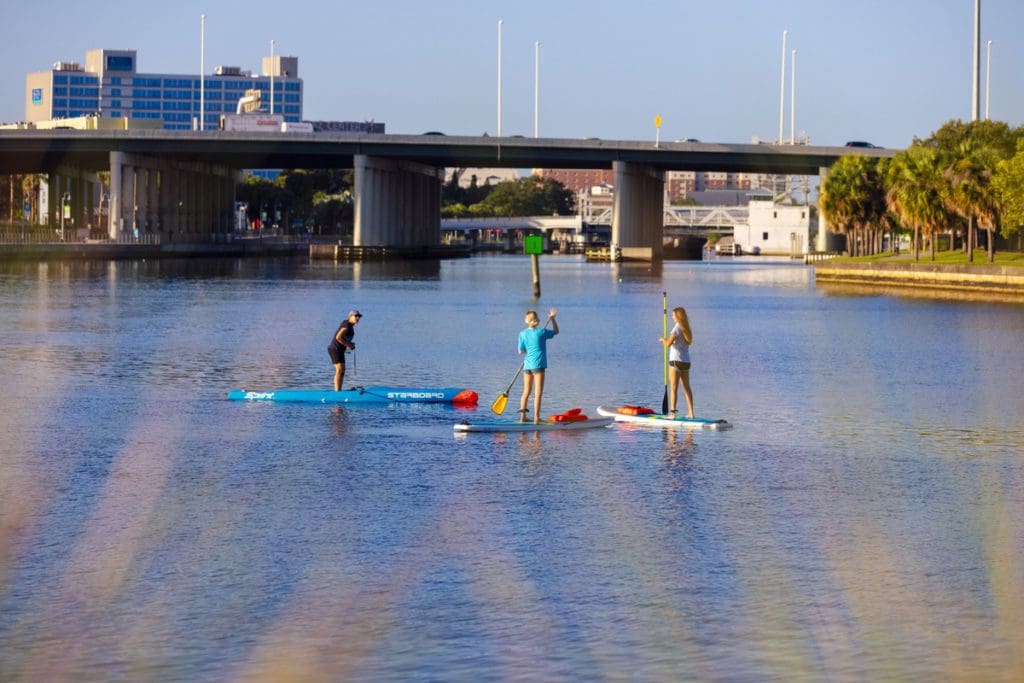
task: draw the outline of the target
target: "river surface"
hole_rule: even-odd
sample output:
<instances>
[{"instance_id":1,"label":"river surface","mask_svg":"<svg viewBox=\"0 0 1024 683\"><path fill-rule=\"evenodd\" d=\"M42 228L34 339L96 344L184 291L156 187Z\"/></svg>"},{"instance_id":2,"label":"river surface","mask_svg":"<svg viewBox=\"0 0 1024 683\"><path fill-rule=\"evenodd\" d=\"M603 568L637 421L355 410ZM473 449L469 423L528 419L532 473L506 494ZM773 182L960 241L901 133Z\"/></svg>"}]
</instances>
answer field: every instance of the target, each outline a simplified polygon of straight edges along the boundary
<instances>
[{"instance_id":1,"label":"river surface","mask_svg":"<svg viewBox=\"0 0 1024 683\"><path fill-rule=\"evenodd\" d=\"M505 256L439 262L355 265L282 260L227 260L3 264L0 279L0 680L291 680L402 681L573 680L727 681L1020 680L1024 675L1024 305L819 291L808 267L755 259L627 267L587 263L575 257L542 257L542 298L534 302L529 259ZM515 341L526 309L557 307L561 334L550 342L545 413L608 404L660 405L662 397L662 293L688 310L694 333L692 378L698 415L729 419L733 430L692 432L623 426L572 433L453 435L454 422L483 418L519 365ZM332 371L325 347L338 322L353 306L363 312L346 383L470 387L482 397L475 412L436 405L352 406L245 404L226 400L230 388L330 387Z\"/></svg>"}]
</instances>

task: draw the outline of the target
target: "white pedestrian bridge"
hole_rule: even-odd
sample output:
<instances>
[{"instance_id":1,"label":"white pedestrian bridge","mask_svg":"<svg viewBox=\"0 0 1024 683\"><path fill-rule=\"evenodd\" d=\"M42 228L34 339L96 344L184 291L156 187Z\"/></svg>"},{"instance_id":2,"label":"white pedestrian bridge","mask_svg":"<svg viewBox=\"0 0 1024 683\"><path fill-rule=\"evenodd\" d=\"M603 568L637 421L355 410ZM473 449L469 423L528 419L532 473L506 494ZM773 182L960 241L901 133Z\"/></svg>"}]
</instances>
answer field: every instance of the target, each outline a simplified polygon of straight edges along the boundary
<instances>
[{"instance_id":1,"label":"white pedestrian bridge","mask_svg":"<svg viewBox=\"0 0 1024 683\"><path fill-rule=\"evenodd\" d=\"M612 226L613 211L611 207L600 207L586 206L581 213L571 216L482 217L443 218L441 222L442 231L450 232L478 230L538 230L549 233L554 231L582 233L587 226ZM666 205L663 210L663 225L669 232L673 228L691 229L695 234L713 232L729 234L739 225L747 225L749 220L749 210L747 206L674 206Z\"/></svg>"}]
</instances>

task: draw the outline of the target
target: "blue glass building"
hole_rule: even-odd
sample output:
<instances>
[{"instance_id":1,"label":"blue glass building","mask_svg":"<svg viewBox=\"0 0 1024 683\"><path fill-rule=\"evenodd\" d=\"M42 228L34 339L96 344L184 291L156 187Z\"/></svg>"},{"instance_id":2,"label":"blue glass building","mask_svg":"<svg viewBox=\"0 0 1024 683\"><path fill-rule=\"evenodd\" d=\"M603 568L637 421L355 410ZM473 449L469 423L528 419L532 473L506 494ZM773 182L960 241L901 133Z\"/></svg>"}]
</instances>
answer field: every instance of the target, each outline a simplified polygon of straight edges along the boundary
<instances>
[{"instance_id":1,"label":"blue glass building","mask_svg":"<svg viewBox=\"0 0 1024 683\"><path fill-rule=\"evenodd\" d=\"M26 122L99 114L103 118L118 118L159 120L165 129L191 129L200 116L201 100L205 130L217 129L221 114L235 112L239 99L250 89L260 89L264 108L270 110L273 87L273 111L284 116L286 122L302 121L303 84L298 75L298 57L276 56L263 58L261 73L257 75L238 67L218 66L213 73L200 78L198 74L155 74L138 72L136 50L97 49L87 52L85 67L76 62L56 62L51 70L31 73L26 76Z\"/></svg>"}]
</instances>

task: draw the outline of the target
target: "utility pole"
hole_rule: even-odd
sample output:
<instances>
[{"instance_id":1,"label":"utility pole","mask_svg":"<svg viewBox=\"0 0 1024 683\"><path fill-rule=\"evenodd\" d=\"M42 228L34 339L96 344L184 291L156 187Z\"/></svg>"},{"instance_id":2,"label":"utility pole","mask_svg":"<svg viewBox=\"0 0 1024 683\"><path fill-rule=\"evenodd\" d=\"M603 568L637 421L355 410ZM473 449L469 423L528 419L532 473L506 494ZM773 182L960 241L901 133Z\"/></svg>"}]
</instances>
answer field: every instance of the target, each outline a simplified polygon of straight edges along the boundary
<instances>
[{"instance_id":1,"label":"utility pole","mask_svg":"<svg viewBox=\"0 0 1024 683\"><path fill-rule=\"evenodd\" d=\"M539 53L541 44L538 40L535 44L535 96L534 119L534 137L539 138Z\"/></svg>"}]
</instances>

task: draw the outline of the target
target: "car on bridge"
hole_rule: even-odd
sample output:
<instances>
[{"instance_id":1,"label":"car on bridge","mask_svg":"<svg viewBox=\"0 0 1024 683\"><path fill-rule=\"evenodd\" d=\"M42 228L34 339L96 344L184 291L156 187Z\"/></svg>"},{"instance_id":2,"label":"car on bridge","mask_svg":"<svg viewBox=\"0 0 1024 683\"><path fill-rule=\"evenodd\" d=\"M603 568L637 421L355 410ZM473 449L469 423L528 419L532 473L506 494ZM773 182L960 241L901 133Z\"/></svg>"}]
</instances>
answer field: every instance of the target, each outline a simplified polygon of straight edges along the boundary
<instances>
[{"instance_id":1,"label":"car on bridge","mask_svg":"<svg viewBox=\"0 0 1024 683\"><path fill-rule=\"evenodd\" d=\"M845 143L845 147L866 148L870 148L875 149L879 147L869 142L863 141L849 141Z\"/></svg>"}]
</instances>

